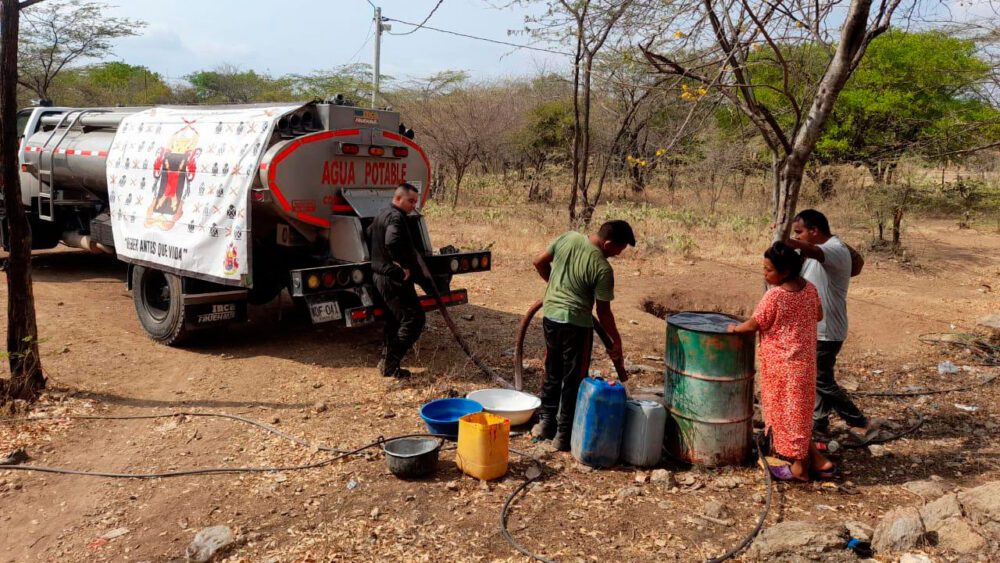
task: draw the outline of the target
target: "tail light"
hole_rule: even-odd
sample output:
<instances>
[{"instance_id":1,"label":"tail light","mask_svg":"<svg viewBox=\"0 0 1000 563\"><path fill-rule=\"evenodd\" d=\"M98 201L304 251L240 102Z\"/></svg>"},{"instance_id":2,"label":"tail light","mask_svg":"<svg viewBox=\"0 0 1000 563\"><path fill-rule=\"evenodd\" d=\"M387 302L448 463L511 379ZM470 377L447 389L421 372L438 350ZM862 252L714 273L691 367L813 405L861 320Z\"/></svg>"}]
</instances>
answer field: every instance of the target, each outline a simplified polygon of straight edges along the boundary
<instances>
[{"instance_id":1,"label":"tail light","mask_svg":"<svg viewBox=\"0 0 1000 563\"><path fill-rule=\"evenodd\" d=\"M333 272L325 272L322 277L323 285L328 288L333 286L335 282L335 277Z\"/></svg>"},{"instance_id":2,"label":"tail light","mask_svg":"<svg viewBox=\"0 0 1000 563\"><path fill-rule=\"evenodd\" d=\"M408 148L404 147L394 147L392 151L393 157L404 158L408 156Z\"/></svg>"},{"instance_id":3,"label":"tail light","mask_svg":"<svg viewBox=\"0 0 1000 563\"><path fill-rule=\"evenodd\" d=\"M351 273L351 281L355 284L361 284L364 280L364 272L360 269L354 269Z\"/></svg>"},{"instance_id":4,"label":"tail light","mask_svg":"<svg viewBox=\"0 0 1000 563\"><path fill-rule=\"evenodd\" d=\"M377 156L379 157L385 155L385 148L376 146L369 146L368 149L368 154L372 156Z\"/></svg>"},{"instance_id":5,"label":"tail light","mask_svg":"<svg viewBox=\"0 0 1000 563\"><path fill-rule=\"evenodd\" d=\"M320 277L314 274L309 276L307 280L307 285L309 289L317 289L320 285Z\"/></svg>"},{"instance_id":6,"label":"tail light","mask_svg":"<svg viewBox=\"0 0 1000 563\"><path fill-rule=\"evenodd\" d=\"M449 264L450 269L452 273L458 272L460 264L459 263L458 259L452 259Z\"/></svg>"},{"instance_id":7,"label":"tail light","mask_svg":"<svg viewBox=\"0 0 1000 563\"><path fill-rule=\"evenodd\" d=\"M341 150L343 154L348 155L355 155L359 154L360 149L358 145L355 144L345 143L341 145Z\"/></svg>"},{"instance_id":8,"label":"tail light","mask_svg":"<svg viewBox=\"0 0 1000 563\"><path fill-rule=\"evenodd\" d=\"M337 271L337 283L342 286L345 286L349 284L351 280L351 272L347 269L341 269Z\"/></svg>"},{"instance_id":9,"label":"tail light","mask_svg":"<svg viewBox=\"0 0 1000 563\"><path fill-rule=\"evenodd\" d=\"M485 255L481 257L480 262L480 266L485 269L489 267L490 263L490 259L489 255Z\"/></svg>"},{"instance_id":10,"label":"tail light","mask_svg":"<svg viewBox=\"0 0 1000 563\"><path fill-rule=\"evenodd\" d=\"M470 264L470 262L468 258L462 258L460 264L460 269L461 271L465 271L469 270Z\"/></svg>"}]
</instances>

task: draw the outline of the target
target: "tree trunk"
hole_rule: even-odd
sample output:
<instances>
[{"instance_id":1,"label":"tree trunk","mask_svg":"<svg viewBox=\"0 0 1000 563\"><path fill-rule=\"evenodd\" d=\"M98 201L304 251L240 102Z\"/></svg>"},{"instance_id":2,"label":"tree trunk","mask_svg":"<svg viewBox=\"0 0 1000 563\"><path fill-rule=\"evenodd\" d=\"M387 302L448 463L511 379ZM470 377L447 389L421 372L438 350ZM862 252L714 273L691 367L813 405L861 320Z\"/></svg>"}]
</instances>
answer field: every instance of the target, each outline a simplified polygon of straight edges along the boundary
<instances>
[{"instance_id":1,"label":"tree trunk","mask_svg":"<svg viewBox=\"0 0 1000 563\"><path fill-rule=\"evenodd\" d=\"M460 186L465 174L468 164L455 164L455 185L452 203L453 207L457 208L459 197Z\"/></svg>"},{"instance_id":2,"label":"tree trunk","mask_svg":"<svg viewBox=\"0 0 1000 563\"><path fill-rule=\"evenodd\" d=\"M0 402L11 399L34 399L45 384L39 353L31 274L31 233L25 209L22 205L17 151L16 108L16 90L19 8L17 0L3 0L0 4L0 180L3 184L3 192L6 211L6 238L11 242L7 265L8 327L7 351L11 376L9 382L0 381Z\"/></svg>"},{"instance_id":3,"label":"tree trunk","mask_svg":"<svg viewBox=\"0 0 1000 563\"><path fill-rule=\"evenodd\" d=\"M579 155L581 147L581 130L579 101L580 83L580 63L583 57L584 43L584 21L582 17L577 18L577 42L573 75L573 108L574 114L572 160L572 173L573 179L570 200L568 208L569 214L569 225L571 229L575 227L577 216L577 201L580 188L580 160Z\"/></svg>"},{"instance_id":4,"label":"tree trunk","mask_svg":"<svg viewBox=\"0 0 1000 563\"><path fill-rule=\"evenodd\" d=\"M892 244L894 249L898 249L901 241L901 224L904 216L905 210L902 206L894 208L893 212L892 233Z\"/></svg>"}]
</instances>

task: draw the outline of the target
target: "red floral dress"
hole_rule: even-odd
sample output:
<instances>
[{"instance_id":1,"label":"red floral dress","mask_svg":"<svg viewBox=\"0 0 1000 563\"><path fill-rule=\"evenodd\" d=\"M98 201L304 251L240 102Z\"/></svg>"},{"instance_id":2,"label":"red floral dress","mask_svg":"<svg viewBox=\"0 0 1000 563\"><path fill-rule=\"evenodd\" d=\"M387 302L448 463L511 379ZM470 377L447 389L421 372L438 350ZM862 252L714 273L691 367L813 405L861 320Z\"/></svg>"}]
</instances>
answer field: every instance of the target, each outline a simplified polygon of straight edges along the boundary
<instances>
[{"instance_id":1,"label":"red floral dress","mask_svg":"<svg viewBox=\"0 0 1000 563\"><path fill-rule=\"evenodd\" d=\"M759 357L761 400L765 425L772 434L772 448L778 455L795 460L805 459L808 455L813 423L812 417L815 399L817 324L822 314L821 302L814 284L808 282L800 291L790 291L779 286L768 290L755 309L753 317L759 326L760 334Z\"/></svg>"}]
</instances>

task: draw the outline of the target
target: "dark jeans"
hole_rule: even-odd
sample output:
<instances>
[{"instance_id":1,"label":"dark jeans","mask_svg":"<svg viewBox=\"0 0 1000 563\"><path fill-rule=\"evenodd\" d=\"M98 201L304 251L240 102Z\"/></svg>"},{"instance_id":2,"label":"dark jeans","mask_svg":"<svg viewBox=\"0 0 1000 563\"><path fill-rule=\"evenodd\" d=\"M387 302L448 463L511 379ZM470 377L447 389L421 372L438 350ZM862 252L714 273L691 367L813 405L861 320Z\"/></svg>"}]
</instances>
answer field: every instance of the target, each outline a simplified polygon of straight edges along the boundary
<instances>
[{"instance_id":1,"label":"dark jeans","mask_svg":"<svg viewBox=\"0 0 1000 563\"><path fill-rule=\"evenodd\" d=\"M865 427L868 423L867 419L850 398L847 393L835 380L835 367L837 356L844 342L824 341L818 341L817 348L817 390L813 417L815 430L826 431L829 427L829 415L834 411L851 427Z\"/></svg>"},{"instance_id":2,"label":"dark jeans","mask_svg":"<svg viewBox=\"0 0 1000 563\"><path fill-rule=\"evenodd\" d=\"M590 364L593 340L593 329L557 322L544 317L543 328L546 344L546 357L545 361L546 377L542 390L540 419L556 422L556 431L566 437L570 435L572 427L579 385L588 372Z\"/></svg>"},{"instance_id":3,"label":"dark jeans","mask_svg":"<svg viewBox=\"0 0 1000 563\"><path fill-rule=\"evenodd\" d=\"M397 371L403 358L418 339L425 324L425 314L421 306L412 281L401 281L377 273L372 276L375 286L382 299L384 306L384 350L385 356L384 373L391 375Z\"/></svg>"}]
</instances>

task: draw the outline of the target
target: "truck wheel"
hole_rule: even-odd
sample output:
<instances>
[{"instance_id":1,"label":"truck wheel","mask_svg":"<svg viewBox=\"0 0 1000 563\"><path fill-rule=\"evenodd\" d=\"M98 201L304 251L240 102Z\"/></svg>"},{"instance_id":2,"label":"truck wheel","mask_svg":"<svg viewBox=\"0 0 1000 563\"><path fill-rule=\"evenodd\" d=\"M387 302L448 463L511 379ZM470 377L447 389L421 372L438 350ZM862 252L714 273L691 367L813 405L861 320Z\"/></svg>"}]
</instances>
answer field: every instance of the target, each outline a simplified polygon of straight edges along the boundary
<instances>
[{"instance_id":1,"label":"truck wheel","mask_svg":"<svg viewBox=\"0 0 1000 563\"><path fill-rule=\"evenodd\" d=\"M139 321L149 337L158 342L168 345L177 345L185 339L188 333L185 327L182 282L181 277L158 270L141 266L134 266L132 274L133 299Z\"/></svg>"}]
</instances>

